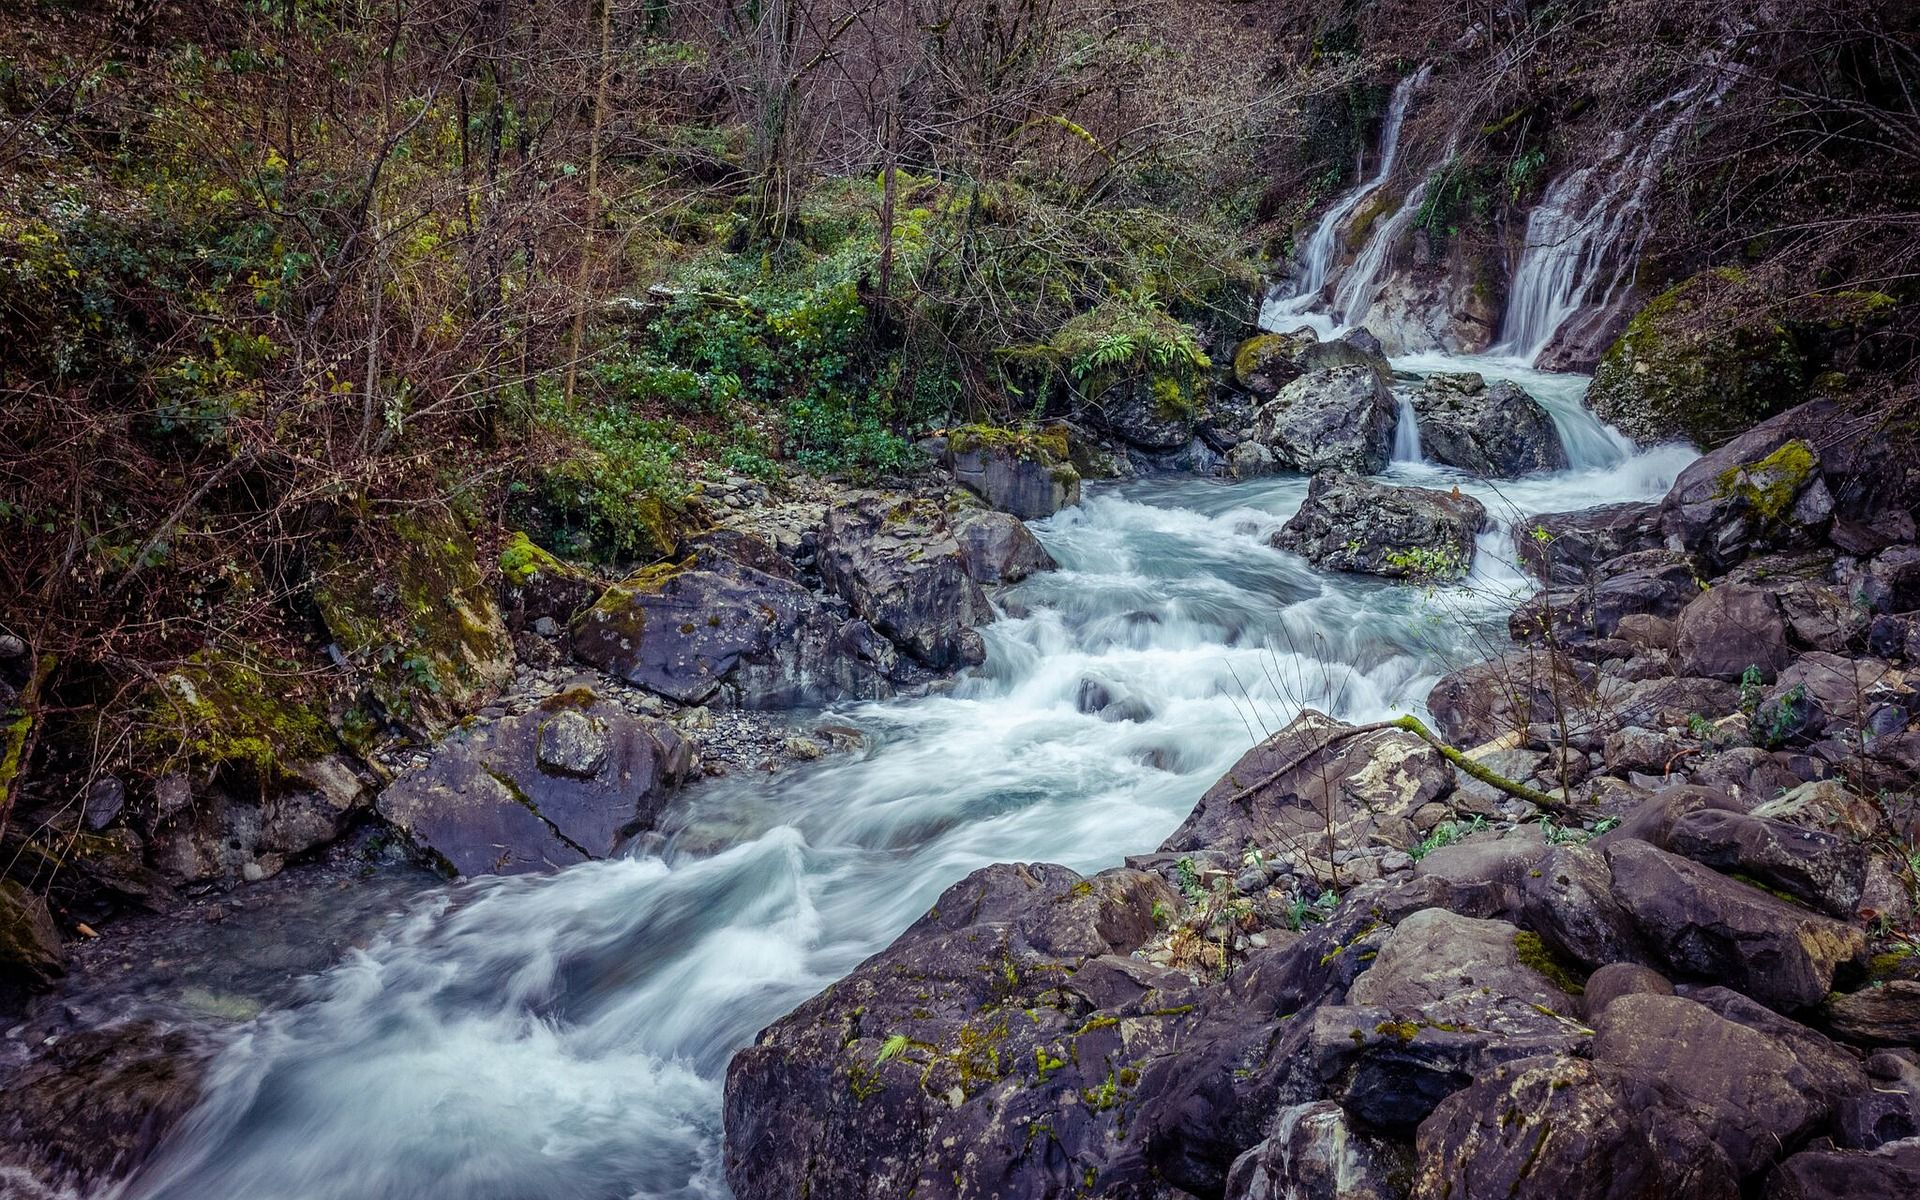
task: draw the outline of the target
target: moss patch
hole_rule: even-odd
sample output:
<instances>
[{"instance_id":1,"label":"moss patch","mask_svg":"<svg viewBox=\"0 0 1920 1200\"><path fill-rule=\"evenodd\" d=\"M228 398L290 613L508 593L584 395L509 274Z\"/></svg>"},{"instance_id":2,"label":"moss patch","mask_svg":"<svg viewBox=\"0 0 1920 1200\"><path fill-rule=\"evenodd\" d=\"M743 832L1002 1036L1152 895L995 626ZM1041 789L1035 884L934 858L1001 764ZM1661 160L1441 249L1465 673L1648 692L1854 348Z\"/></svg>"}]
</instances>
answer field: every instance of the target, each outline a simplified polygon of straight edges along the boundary
<instances>
[{"instance_id":1,"label":"moss patch","mask_svg":"<svg viewBox=\"0 0 1920 1200\"><path fill-rule=\"evenodd\" d=\"M1520 963L1539 974L1568 995L1577 996L1584 993L1584 981L1571 966L1565 963L1548 949L1537 934L1526 931L1518 931L1513 938L1517 959Z\"/></svg>"},{"instance_id":2,"label":"moss patch","mask_svg":"<svg viewBox=\"0 0 1920 1200\"><path fill-rule=\"evenodd\" d=\"M336 742L322 709L297 664L278 660L254 661L210 650L198 653L165 675L149 691L135 743L136 756L147 769L206 769L245 764L264 778L278 778L293 764L322 756L335 748Z\"/></svg>"},{"instance_id":3,"label":"moss patch","mask_svg":"<svg viewBox=\"0 0 1920 1200\"><path fill-rule=\"evenodd\" d=\"M1799 439L1792 439L1758 462L1731 468L1717 478L1717 497L1738 497L1753 512L1767 521L1778 521L1786 517L1800 493L1819 465L1817 457L1811 447Z\"/></svg>"}]
</instances>

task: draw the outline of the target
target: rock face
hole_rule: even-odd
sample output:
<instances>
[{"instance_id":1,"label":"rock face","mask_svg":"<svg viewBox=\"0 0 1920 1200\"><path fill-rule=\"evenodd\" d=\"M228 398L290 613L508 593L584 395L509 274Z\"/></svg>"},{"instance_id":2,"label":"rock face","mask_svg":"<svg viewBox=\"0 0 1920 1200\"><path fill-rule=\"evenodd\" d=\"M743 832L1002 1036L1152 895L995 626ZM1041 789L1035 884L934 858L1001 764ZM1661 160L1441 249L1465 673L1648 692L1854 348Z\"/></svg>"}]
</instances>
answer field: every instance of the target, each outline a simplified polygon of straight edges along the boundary
<instances>
[{"instance_id":1,"label":"rock face","mask_svg":"<svg viewBox=\"0 0 1920 1200\"><path fill-rule=\"evenodd\" d=\"M530 627L543 618L564 625L597 599L604 586L590 574L561 560L533 543L524 532L514 532L500 552L500 606L507 628L514 633Z\"/></svg>"},{"instance_id":2,"label":"rock face","mask_svg":"<svg viewBox=\"0 0 1920 1200\"><path fill-rule=\"evenodd\" d=\"M1503 380L1489 384L1476 373L1444 374L1432 375L1411 399L1419 422L1421 452L1425 457L1483 477L1510 478L1534 472L1564 469L1568 464L1567 454L1551 418L1541 406L1517 384Z\"/></svg>"},{"instance_id":3,"label":"rock face","mask_svg":"<svg viewBox=\"0 0 1920 1200\"><path fill-rule=\"evenodd\" d=\"M771 708L850 697L877 698L891 694L901 672L892 646L863 619L833 612L798 582L718 558L709 569L693 561L647 568L614 587L574 622L572 637L574 656L619 678L682 704L704 703L726 685L743 708Z\"/></svg>"},{"instance_id":4,"label":"rock face","mask_svg":"<svg viewBox=\"0 0 1920 1200\"><path fill-rule=\"evenodd\" d=\"M1031 434L976 425L955 430L948 436L947 455L955 480L983 499L990 506L1023 519L1041 519L1080 501L1080 476L1069 460L1068 439L1064 426Z\"/></svg>"},{"instance_id":5,"label":"rock face","mask_svg":"<svg viewBox=\"0 0 1920 1200\"><path fill-rule=\"evenodd\" d=\"M1325 1197L1329 1200L1398 1200L1402 1193L1393 1181L1405 1171L1404 1154L1388 1144L1355 1128L1340 1105L1322 1100L1283 1109L1275 1119L1273 1133L1235 1161L1227 1179L1225 1200L1302 1200L1306 1197Z\"/></svg>"},{"instance_id":6,"label":"rock face","mask_svg":"<svg viewBox=\"0 0 1920 1200\"><path fill-rule=\"evenodd\" d=\"M391 783L376 802L381 815L459 875L510 874L546 870L612 855L629 836L648 825L691 767L692 751L668 723L631 714L583 689L557 695L533 712L461 731L425 766Z\"/></svg>"},{"instance_id":7,"label":"rock face","mask_svg":"<svg viewBox=\"0 0 1920 1200\"><path fill-rule=\"evenodd\" d=\"M1350 365L1316 370L1289 383L1257 410L1256 439L1272 448L1277 462L1304 472L1337 471L1359 474L1379 473L1388 463L1395 419L1395 405L1382 379L1370 367Z\"/></svg>"},{"instance_id":8,"label":"rock face","mask_svg":"<svg viewBox=\"0 0 1920 1200\"><path fill-rule=\"evenodd\" d=\"M1517 526L1516 541L1524 567L1536 578L1549 585L1567 587L1588 584L1601 564L1627 554L1659 548L1658 504L1629 502L1570 512L1538 514L1524 519Z\"/></svg>"},{"instance_id":9,"label":"rock face","mask_svg":"<svg viewBox=\"0 0 1920 1200\"><path fill-rule=\"evenodd\" d=\"M1456 493L1383 484L1348 475L1327 473L1314 476L1303 506L1272 539L1273 546L1299 554L1328 569L1391 577L1458 578L1471 567L1475 536L1486 524L1486 509L1476 500Z\"/></svg>"},{"instance_id":10,"label":"rock face","mask_svg":"<svg viewBox=\"0 0 1920 1200\"><path fill-rule=\"evenodd\" d=\"M938 670L979 663L984 657L984 644L975 628L991 619L991 605L967 571L966 559L938 507L928 500L865 496L830 513L821 532L819 555L821 578L877 630L925 666Z\"/></svg>"}]
</instances>

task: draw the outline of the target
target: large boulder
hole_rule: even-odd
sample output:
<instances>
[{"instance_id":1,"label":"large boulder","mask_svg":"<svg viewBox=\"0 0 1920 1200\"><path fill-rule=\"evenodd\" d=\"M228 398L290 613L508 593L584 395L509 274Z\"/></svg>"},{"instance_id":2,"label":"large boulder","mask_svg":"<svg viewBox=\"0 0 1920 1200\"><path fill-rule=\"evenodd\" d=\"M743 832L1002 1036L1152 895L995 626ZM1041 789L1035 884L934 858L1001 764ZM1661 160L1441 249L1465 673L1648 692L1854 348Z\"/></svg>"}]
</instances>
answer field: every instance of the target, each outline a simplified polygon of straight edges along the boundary
<instances>
[{"instance_id":1,"label":"large boulder","mask_svg":"<svg viewBox=\"0 0 1920 1200\"><path fill-rule=\"evenodd\" d=\"M1181 450L1193 442L1197 423L1203 414L1199 383L1187 372L1179 369L1130 376L1108 384L1092 401L1088 413L1096 424L1126 445L1151 454L1165 454Z\"/></svg>"},{"instance_id":2,"label":"large boulder","mask_svg":"<svg viewBox=\"0 0 1920 1200\"><path fill-rule=\"evenodd\" d=\"M1867 1151L1812 1149L1788 1157L1768 1178L1764 1200L1865 1200L1870 1197L1897 1198L1920 1194L1920 1138L1910 1138Z\"/></svg>"},{"instance_id":3,"label":"large boulder","mask_svg":"<svg viewBox=\"0 0 1920 1200\"><path fill-rule=\"evenodd\" d=\"M1788 1011L1816 1005L1831 991L1836 970L1864 958L1865 940L1859 928L1819 915L1644 842L1627 839L1606 848L1614 896L1632 916L1642 939L1664 965L1683 976L1719 981L1777 1010Z\"/></svg>"},{"instance_id":4,"label":"large boulder","mask_svg":"<svg viewBox=\"0 0 1920 1200\"><path fill-rule=\"evenodd\" d=\"M1274 736L1253 748L1202 796L1184 822L1160 847L1168 853L1255 845L1272 856L1297 855L1316 867L1327 862L1336 851L1366 846L1369 837L1384 825L1446 795L1453 787L1453 769L1442 756L1417 735L1392 729L1353 734L1352 727L1309 708Z\"/></svg>"},{"instance_id":5,"label":"large boulder","mask_svg":"<svg viewBox=\"0 0 1920 1200\"><path fill-rule=\"evenodd\" d=\"M1683 555L1663 549L1628 554L1599 565L1585 585L1544 590L1517 607L1509 619L1509 632L1518 642L1552 639L1564 643L1612 639L1626 616L1640 615L1673 618L1700 592L1692 563Z\"/></svg>"},{"instance_id":6,"label":"large boulder","mask_svg":"<svg viewBox=\"0 0 1920 1200\"><path fill-rule=\"evenodd\" d=\"M1620 1067L1568 1057L1540 1057L1499 1065L1444 1101L1419 1128L1411 1200L1463 1200L1490 1196L1525 1200L1736 1200L1740 1180L1726 1156L1658 1081Z\"/></svg>"},{"instance_id":7,"label":"large boulder","mask_svg":"<svg viewBox=\"0 0 1920 1200\"><path fill-rule=\"evenodd\" d=\"M1659 548L1658 505L1650 502L1625 502L1569 512L1544 513L1525 518L1516 527L1516 541L1522 563L1531 575L1552 586L1570 587L1588 583L1603 562L1640 551Z\"/></svg>"},{"instance_id":8,"label":"large boulder","mask_svg":"<svg viewBox=\"0 0 1920 1200\"><path fill-rule=\"evenodd\" d=\"M880 698L891 694L902 673L891 645L864 620L832 611L798 582L716 557L708 568L698 559L647 567L612 588L574 622L571 641L576 658L681 704L703 704L727 685L739 705L750 708L775 708L845 698Z\"/></svg>"},{"instance_id":9,"label":"large boulder","mask_svg":"<svg viewBox=\"0 0 1920 1200\"><path fill-rule=\"evenodd\" d=\"M223 887L270 878L288 863L334 842L346 832L368 807L373 794L355 762L337 753L286 768L274 788L245 790L218 784L193 790L188 803L175 807L162 803L148 826L147 856L156 870L172 885L213 884Z\"/></svg>"},{"instance_id":10,"label":"large boulder","mask_svg":"<svg viewBox=\"0 0 1920 1200\"><path fill-rule=\"evenodd\" d=\"M449 738L426 765L398 778L377 799L379 813L454 873L464 876L534 872L612 856L629 836L648 826L691 767L692 751L670 724L634 715L582 688L555 695L532 712L470 727Z\"/></svg>"},{"instance_id":11,"label":"large boulder","mask_svg":"<svg viewBox=\"0 0 1920 1200\"><path fill-rule=\"evenodd\" d=\"M1070 462L1067 430L1059 425L1040 431L1018 431L989 426L967 426L952 430L947 437L947 455L955 480L983 499L988 505L1022 519L1041 519L1080 501L1080 476Z\"/></svg>"},{"instance_id":12,"label":"large boulder","mask_svg":"<svg viewBox=\"0 0 1920 1200\"><path fill-rule=\"evenodd\" d=\"M1279 462L1303 472L1337 471L1371 475L1384 469L1389 459L1397 408L1382 378L1370 367L1352 365L1315 370L1291 382L1257 411L1256 439L1270 446Z\"/></svg>"},{"instance_id":13,"label":"large boulder","mask_svg":"<svg viewBox=\"0 0 1920 1200\"><path fill-rule=\"evenodd\" d=\"M1477 373L1431 375L1410 399L1418 419L1421 451L1426 458L1484 477L1510 478L1534 472L1562 469L1568 465L1568 456L1549 414L1516 383L1502 379L1489 384Z\"/></svg>"},{"instance_id":14,"label":"large boulder","mask_svg":"<svg viewBox=\"0 0 1920 1200\"><path fill-rule=\"evenodd\" d=\"M1524 733L1533 722L1551 723L1585 706L1591 695L1591 681L1581 664L1562 656L1536 650L1522 650L1454 670L1441 678L1425 700L1438 732L1452 744L1463 749L1479 746L1501 737Z\"/></svg>"},{"instance_id":15,"label":"large boulder","mask_svg":"<svg viewBox=\"0 0 1920 1200\"><path fill-rule=\"evenodd\" d=\"M599 597L605 586L590 573L560 559L535 543L523 532L513 532L499 553L500 605L507 629L514 632L530 627L543 617L564 626Z\"/></svg>"},{"instance_id":16,"label":"large boulder","mask_svg":"<svg viewBox=\"0 0 1920 1200\"><path fill-rule=\"evenodd\" d=\"M983 662L985 646L976 628L992 619L990 602L967 572L967 560L938 505L924 499L872 494L860 496L830 512L820 534L819 565L822 579L872 626L925 666L939 671Z\"/></svg>"},{"instance_id":17,"label":"large boulder","mask_svg":"<svg viewBox=\"0 0 1920 1200\"><path fill-rule=\"evenodd\" d=\"M1339 367L1363 367L1375 373L1383 382L1391 379L1392 369L1379 345L1362 330L1351 331L1329 341L1320 341L1311 330L1304 329L1290 333L1262 333L1241 342L1234 352L1232 367L1235 384L1257 398L1269 397L1304 374Z\"/></svg>"},{"instance_id":18,"label":"large boulder","mask_svg":"<svg viewBox=\"0 0 1920 1200\"><path fill-rule=\"evenodd\" d=\"M1916 707L1915 690L1906 673L1872 657L1852 658L1818 651L1801 655L1782 671L1752 715L1756 739L1770 746L1869 731L1876 735L1901 732Z\"/></svg>"},{"instance_id":19,"label":"large boulder","mask_svg":"<svg viewBox=\"0 0 1920 1200\"><path fill-rule=\"evenodd\" d=\"M959 508L949 518L953 534L960 547L966 572L977 584L988 586L1017 582L1036 572L1053 569L1057 564L1039 540L1019 518L1007 512L968 506Z\"/></svg>"},{"instance_id":20,"label":"large boulder","mask_svg":"<svg viewBox=\"0 0 1920 1200\"><path fill-rule=\"evenodd\" d=\"M1603 853L1588 846L1571 844L1554 847L1521 881L1523 919L1547 948L1590 970L1622 963L1641 964L1651 959L1631 913L1614 897L1612 872ZM1599 1011L1590 1005L1589 1014Z\"/></svg>"},{"instance_id":21,"label":"large boulder","mask_svg":"<svg viewBox=\"0 0 1920 1200\"><path fill-rule=\"evenodd\" d=\"M1465 575L1472 563L1475 536L1486 524L1486 509L1476 500L1455 492L1388 485L1345 474L1325 473L1313 476L1303 507L1271 538L1272 546L1300 554L1318 565L1335 570L1400 578L1454 579Z\"/></svg>"},{"instance_id":22,"label":"large boulder","mask_svg":"<svg viewBox=\"0 0 1920 1200\"><path fill-rule=\"evenodd\" d=\"M1891 980L1848 994L1832 996L1828 1001L1826 1015L1831 1028L1842 1037L1858 1042L1920 1045L1920 980Z\"/></svg>"},{"instance_id":23,"label":"large boulder","mask_svg":"<svg viewBox=\"0 0 1920 1200\"><path fill-rule=\"evenodd\" d=\"M1749 670L1758 670L1760 680L1771 681L1790 659L1785 622L1773 593L1733 583L1722 583L1697 594L1678 615L1675 628L1675 646L1678 668L1687 675L1732 681L1741 680Z\"/></svg>"},{"instance_id":24,"label":"large boulder","mask_svg":"<svg viewBox=\"0 0 1920 1200\"><path fill-rule=\"evenodd\" d=\"M1859 907L1866 874L1866 857L1860 845L1819 830L1720 809L1703 808L1687 813L1674 822L1667 836L1669 850L1721 871L1744 875L1841 919L1853 919Z\"/></svg>"}]
</instances>

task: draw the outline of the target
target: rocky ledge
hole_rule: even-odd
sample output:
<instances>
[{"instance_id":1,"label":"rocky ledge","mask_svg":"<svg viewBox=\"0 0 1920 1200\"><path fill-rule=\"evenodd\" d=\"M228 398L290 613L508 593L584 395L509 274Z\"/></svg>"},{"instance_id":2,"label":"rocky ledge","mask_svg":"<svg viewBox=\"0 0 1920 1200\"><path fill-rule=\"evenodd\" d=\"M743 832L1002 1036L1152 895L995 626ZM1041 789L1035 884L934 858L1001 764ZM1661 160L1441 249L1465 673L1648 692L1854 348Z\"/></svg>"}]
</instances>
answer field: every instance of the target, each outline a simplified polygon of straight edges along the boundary
<instances>
[{"instance_id":1,"label":"rocky ledge","mask_svg":"<svg viewBox=\"0 0 1920 1200\"><path fill-rule=\"evenodd\" d=\"M1548 588L1515 616L1513 653L1446 677L1427 702L1438 733L1415 721L1353 727L1311 711L1247 753L1158 850L1089 877L1051 864L996 864L960 881L889 947L761 1034L732 1064L726 1089L727 1179L739 1197L1291 1197L1792 1198L1911 1195L1920 1183L1920 948L1914 922L1920 698L1913 684L1920 619L1920 560L1911 513L1917 482L1880 470L1859 431L1808 405L1697 462L1662 504L1596 516L1545 515L1535 567Z\"/></svg>"}]
</instances>

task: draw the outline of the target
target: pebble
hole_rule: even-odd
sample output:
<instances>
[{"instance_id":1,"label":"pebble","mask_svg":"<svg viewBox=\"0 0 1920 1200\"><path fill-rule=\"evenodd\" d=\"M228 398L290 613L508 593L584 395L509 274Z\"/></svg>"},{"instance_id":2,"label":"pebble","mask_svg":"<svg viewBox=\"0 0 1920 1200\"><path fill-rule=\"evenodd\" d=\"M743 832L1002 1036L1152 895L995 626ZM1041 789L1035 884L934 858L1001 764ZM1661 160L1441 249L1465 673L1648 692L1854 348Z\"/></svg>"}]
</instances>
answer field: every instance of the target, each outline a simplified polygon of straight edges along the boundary
<instances>
[{"instance_id":1,"label":"pebble","mask_svg":"<svg viewBox=\"0 0 1920 1200\"><path fill-rule=\"evenodd\" d=\"M551 639L558 638L560 631L560 627L557 621L550 616L541 616L533 623L533 631L542 638Z\"/></svg>"}]
</instances>

